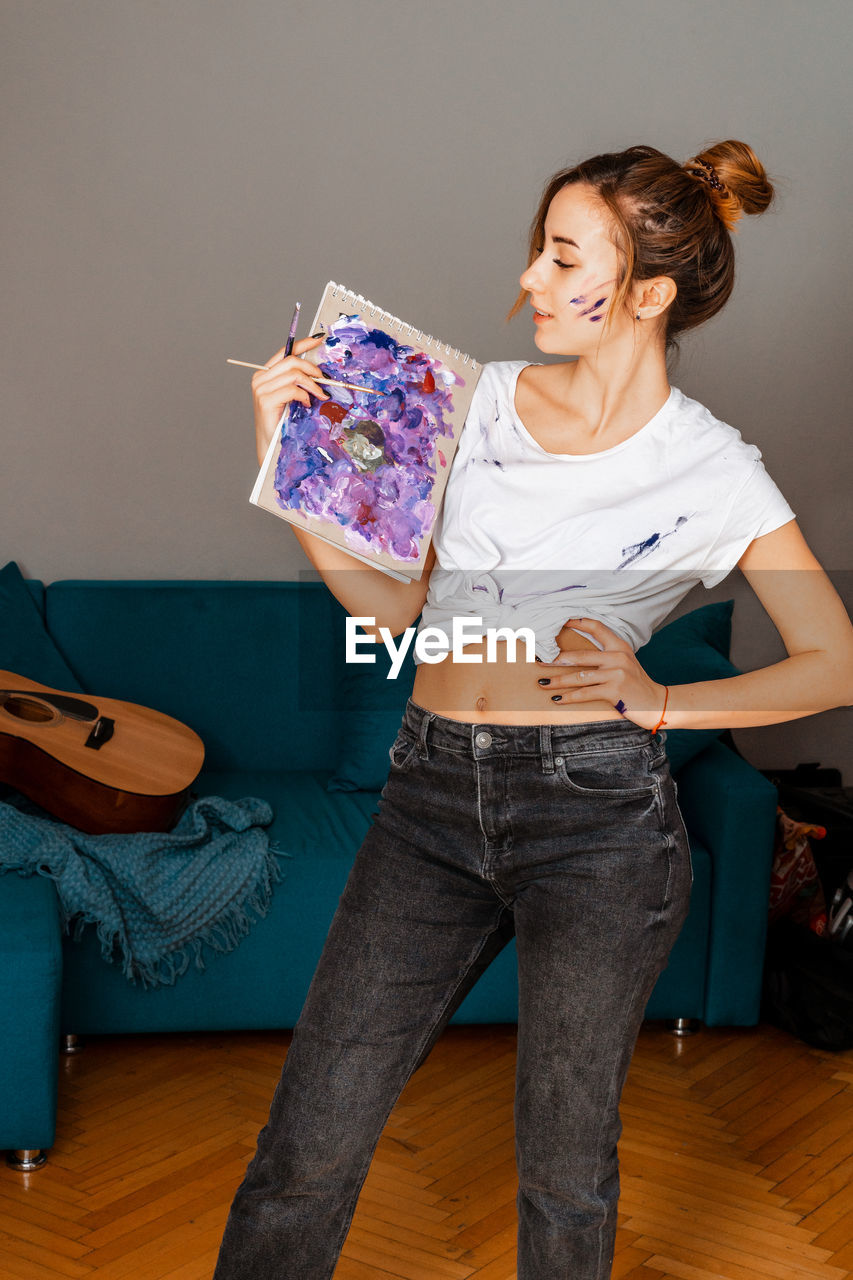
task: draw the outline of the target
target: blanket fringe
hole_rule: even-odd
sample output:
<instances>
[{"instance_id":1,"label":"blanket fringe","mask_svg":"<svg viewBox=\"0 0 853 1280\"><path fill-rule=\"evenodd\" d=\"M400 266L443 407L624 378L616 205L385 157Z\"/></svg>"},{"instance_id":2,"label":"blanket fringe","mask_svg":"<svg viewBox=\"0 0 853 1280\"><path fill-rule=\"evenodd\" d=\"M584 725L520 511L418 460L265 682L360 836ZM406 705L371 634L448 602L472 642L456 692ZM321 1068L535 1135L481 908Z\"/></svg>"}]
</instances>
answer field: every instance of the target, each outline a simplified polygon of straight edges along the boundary
<instances>
[{"instance_id":1,"label":"blanket fringe","mask_svg":"<svg viewBox=\"0 0 853 1280\"><path fill-rule=\"evenodd\" d=\"M144 989L173 985L193 964L198 971L204 971L206 967L203 951L206 946L219 953L230 953L249 932L255 922L268 914L274 885L286 880L286 869L279 864L282 859L294 857L270 842L258 877L240 900L231 904L219 918L181 946L152 962L144 962L130 956L122 945L121 934L95 918L80 914L62 920L64 932L72 935L75 942L79 941L87 925L95 925L102 956L109 964L121 963L123 973L133 984L140 983Z\"/></svg>"}]
</instances>

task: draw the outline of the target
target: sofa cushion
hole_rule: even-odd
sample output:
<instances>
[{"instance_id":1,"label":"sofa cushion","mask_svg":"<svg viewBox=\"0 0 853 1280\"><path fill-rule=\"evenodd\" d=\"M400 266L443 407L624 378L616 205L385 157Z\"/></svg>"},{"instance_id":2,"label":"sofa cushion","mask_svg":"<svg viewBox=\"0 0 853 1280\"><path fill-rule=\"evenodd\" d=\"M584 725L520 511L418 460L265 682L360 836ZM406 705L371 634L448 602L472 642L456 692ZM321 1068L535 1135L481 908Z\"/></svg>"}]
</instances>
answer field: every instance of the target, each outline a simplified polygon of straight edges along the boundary
<instances>
[{"instance_id":1,"label":"sofa cushion","mask_svg":"<svg viewBox=\"0 0 853 1280\"><path fill-rule=\"evenodd\" d=\"M193 787L193 794L222 796L234 800L251 795L266 800L274 810L273 824L268 828L271 843L284 853L297 857L341 860L350 865L369 825L377 806L378 796L365 791L331 796L327 789L329 770L225 772L205 769ZM285 860L282 869L286 877L288 865Z\"/></svg>"},{"instance_id":2,"label":"sofa cushion","mask_svg":"<svg viewBox=\"0 0 853 1280\"><path fill-rule=\"evenodd\" d=\"M12 560L0 570L0 669L6 670L59 690L82 692L82 687L46 628L37 600L43 596L41 590L36 591L24 580L16 563Z\"/></svg>"},{"instance_id":3,"label":"sofa cushion","mask_svg":"<svg viewBox=\"0 0 853 1280\"><path fill-rule=\"evenodd\" d=\"M76 1034L256 1027L294 1026L357 850L370 824L378 797L367 793L331 795L325 790L330 770L268 771L221 771L205 769L193 787L194 793L236 799L252 795L270 802L275 815L269 830L271 843L286 856L280 860L281 881L275 885L267 916L255 921L236 949L226 954L203 948L204 971L191 966L173 987L146 988L128 982L118 965L104 965L95 929L87 925L79 941L64 940L63 1028Z\"/></svg>"},{"instance_id":4,"label":"sofa cushion","mask_svg":"<svg viewBox=\"0 0 853 1280\"><path fill-rule=\"evenodd\" d=\"M388 752L397 733L414 678L415 668L410 649L397 680L386 679L390 661L384 646L377 646L375 664L348 665L344 674L338 761L328 787L334 791L379 791L385 783L389 768ZM733 600L709 603L663 626L636 655L642 666L656 681L670 685L722 678L739 674L728 658L730 644ZM723 732L723 728L708 730L666 730L666 748L673 773Z\"/></svg>"}]
</instances>

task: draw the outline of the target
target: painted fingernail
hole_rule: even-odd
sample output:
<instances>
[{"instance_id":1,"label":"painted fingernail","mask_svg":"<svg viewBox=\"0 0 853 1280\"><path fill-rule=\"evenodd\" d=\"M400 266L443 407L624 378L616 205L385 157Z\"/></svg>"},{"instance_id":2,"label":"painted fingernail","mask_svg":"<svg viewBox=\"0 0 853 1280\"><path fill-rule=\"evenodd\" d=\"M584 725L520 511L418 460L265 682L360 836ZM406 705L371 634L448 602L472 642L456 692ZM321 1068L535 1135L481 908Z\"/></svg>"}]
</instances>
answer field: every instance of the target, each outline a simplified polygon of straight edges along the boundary
<instances>
[{"instance_id":1,"label":"painted fingernail","mask_svg":"<svg viewBox=\"0 0 853 1280\"><path fill-rule=\"evenodd\" d=\"M554 696L553 694L551 700L557 702L561 701L563 696L559 694L555 694Z\"/></svg>"},{"instance_id":2,"label":"painted fingernail","mask_svg":"<svg viewBox=\"0 0 853 1280\"><path fill-rule=\"evenodd\" d=\"M316 339L325 336L325 331L321 329L321 330L311 335L311 339Z\"/></svg>"},{"instance_id":3,"label":"painted fingernail","mask_svg":"<svg viewBox=\"0 0 853 1280\"><path fill-rule=\"evenodd\" d=\"M546 686L550 684L550 678L538 678L538 684L542 686Z\"/></svg>"}]
</instances>

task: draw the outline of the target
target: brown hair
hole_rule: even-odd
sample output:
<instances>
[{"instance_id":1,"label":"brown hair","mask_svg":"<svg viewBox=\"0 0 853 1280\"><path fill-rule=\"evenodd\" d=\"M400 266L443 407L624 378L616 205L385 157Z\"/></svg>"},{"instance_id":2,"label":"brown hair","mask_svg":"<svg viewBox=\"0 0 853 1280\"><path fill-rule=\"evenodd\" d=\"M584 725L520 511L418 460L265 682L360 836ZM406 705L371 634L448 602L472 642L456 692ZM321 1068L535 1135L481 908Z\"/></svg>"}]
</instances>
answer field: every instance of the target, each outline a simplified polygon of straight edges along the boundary
<instances>
[{"instance_id":1,"label":"brown hair","mask_svg":"<svg viewBox=\"0 0 853 1280\"><path fill-rule=\"evenodd\" d=\"M662 317L666 351L678 350L677 335L703 323L722 309L734 286L734 249L730 234L742 212L759 215L771 204L774 192L765 170L751 148L741 141L716 142L682 165L651 146L636 145L617 153L601 154L555 174L547 183L530 230L528 266L543 242L545 220L552 200L565 185L587 183L607 207L611 221L611 234L618 253L617 285L603 329L620 308L632 311L629 294L634 283L664 275L674 280L678 293ZM511 319L523 306L529 294L523 289L506 318Z\"/></svg>"}]
</instances>

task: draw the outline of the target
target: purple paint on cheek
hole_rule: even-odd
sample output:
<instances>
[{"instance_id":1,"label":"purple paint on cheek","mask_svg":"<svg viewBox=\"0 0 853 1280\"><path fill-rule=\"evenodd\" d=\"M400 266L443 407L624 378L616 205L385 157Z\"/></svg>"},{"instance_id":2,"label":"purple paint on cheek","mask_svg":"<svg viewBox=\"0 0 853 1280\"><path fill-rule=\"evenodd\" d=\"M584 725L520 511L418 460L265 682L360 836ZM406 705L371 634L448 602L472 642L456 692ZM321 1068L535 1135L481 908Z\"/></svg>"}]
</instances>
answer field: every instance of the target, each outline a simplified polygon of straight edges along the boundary
<instances>
[{"instance_id":1,"label":"purple paint on cheek","mask_svg":"<svg viewBox=\"0 0 853 1280\"><path fill-rule=\"evenodd\" d=\"M577 297L570 300L570 305L581 306L586 304L588 300L586 296L581 295Z\"/></svg>"},{"instance_id":2,"label":"purple paint on cheek","mask_svg":"<svg viewBox=\"0 0 853 1280\"><path fill-rule=\"evenodd\" d=\"M601 315L598 315L590 317L590 322L601 321L604 317Z\"/></svg>"}]
</instances>

